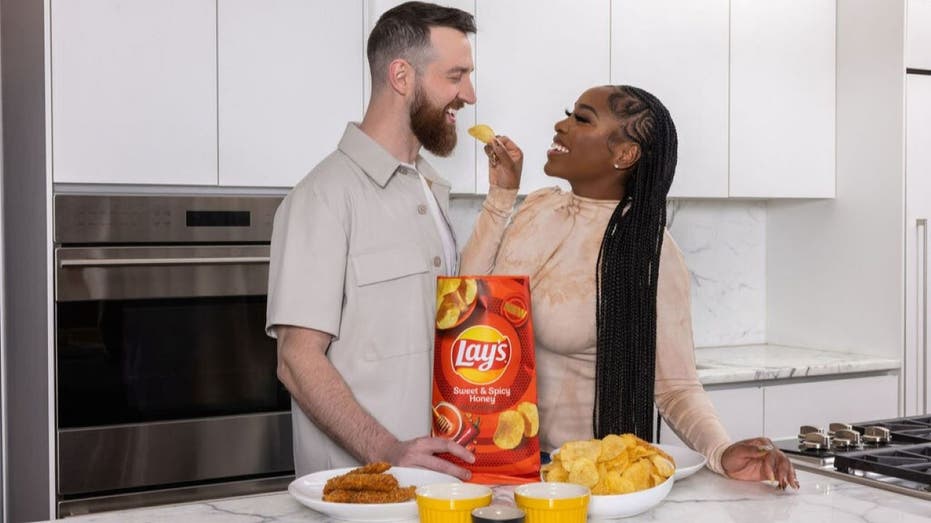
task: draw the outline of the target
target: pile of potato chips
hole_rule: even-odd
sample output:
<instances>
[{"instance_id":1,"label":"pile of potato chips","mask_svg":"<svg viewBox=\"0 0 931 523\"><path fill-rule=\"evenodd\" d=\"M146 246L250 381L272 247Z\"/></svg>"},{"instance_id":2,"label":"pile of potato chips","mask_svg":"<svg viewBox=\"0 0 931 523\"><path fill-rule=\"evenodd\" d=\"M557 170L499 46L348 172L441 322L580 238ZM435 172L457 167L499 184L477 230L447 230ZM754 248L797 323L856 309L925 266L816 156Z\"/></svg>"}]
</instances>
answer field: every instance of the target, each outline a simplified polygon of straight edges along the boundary
<instances>
[{"instance_id":1,"label":"pile of potato chips","mask_svg":"<svg viewBox=\"0 0 931 523\"><path fill-rule=\"evenodd\" d=\"M477 292L477 282L471 278L447 278L438 281L436 326L441 329L448 329L458 324L461 316L470 310L476 298Z\"/></svg>"},{"instance_id":2,"label":"pile of potato chips","mask_svg":"<svg viewBox=\"0 0 931 523\"><path fill-rule=\"evenodd\" d=\"M568 482L588 486L594 495L617 494L629 493L651 488L664 482L675 473L675 464L673 458L658 448L632 434L609 435L601 440L573 441L565 443L553 457L552 462L542 467L543 478L549 482Z\"/></svg>"},{"instance_id":3,"label":"pile of potato chips","mask_svg":"<svg viewBox=\"0 0 931 523\"><path fill-rule=\"evenodd\" d=\"M498 418L498 422L493 439L496 446L503 449L513 449L521 443L524 437L535 437L539 429L539 416L537 406L529 402L523 402L517 405L516 410L508 410L501 413Z\"/></svg>"}]
</instances>

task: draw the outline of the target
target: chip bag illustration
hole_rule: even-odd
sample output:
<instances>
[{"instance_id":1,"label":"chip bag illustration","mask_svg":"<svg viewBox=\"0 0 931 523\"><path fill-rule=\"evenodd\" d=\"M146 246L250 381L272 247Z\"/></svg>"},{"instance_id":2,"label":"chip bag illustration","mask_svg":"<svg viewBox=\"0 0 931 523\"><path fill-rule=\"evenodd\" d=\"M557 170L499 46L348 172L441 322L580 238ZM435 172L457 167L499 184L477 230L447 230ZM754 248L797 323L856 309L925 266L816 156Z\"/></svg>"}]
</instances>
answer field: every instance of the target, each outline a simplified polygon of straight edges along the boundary
<instances>
[{"instance_id":1,"label":"chip bag illustration","mask_svg":"<svg viewBox=\"0 0 931 523\"><path fill-rule=\"evenodd\" d=\"M459 277L438 277L435 352L433 378L433 436L449 438L470 449L476 456L475 464L467 464L449 454L443 457L472 471L472 482L492 484L513 484L538 481L540 465L535 362L528 278L523 276L463 276Z\"/></svg>"}]
</instances>

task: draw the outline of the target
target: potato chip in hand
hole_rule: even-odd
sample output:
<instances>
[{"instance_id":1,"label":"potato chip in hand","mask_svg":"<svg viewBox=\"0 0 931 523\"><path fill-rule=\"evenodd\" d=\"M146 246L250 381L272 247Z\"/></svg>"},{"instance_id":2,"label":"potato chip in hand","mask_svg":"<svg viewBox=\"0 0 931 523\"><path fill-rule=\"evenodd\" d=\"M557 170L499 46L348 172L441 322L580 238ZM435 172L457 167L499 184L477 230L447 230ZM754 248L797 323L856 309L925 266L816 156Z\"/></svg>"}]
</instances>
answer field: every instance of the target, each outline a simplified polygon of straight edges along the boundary
<instances>
[{"instance_id":1,"label":"potato chip in hand","mask_svg":"<svg viewBox=\"0 0 931 523\"><path fill-rule=\"evenodd\" d=\"M495 138L495 134L492 128L487 125L482 124L478 124L468 129L468 133L476 139L486 144L490 142Z\"/></svg>"}]
</instances>

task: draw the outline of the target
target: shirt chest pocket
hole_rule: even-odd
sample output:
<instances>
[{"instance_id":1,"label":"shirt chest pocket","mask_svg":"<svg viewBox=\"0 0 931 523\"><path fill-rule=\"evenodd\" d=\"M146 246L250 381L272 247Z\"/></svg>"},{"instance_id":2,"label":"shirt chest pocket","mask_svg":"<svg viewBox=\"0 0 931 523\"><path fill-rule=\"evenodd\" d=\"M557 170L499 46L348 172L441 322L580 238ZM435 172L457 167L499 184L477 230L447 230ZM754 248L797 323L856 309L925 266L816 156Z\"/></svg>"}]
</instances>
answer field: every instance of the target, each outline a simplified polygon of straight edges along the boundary
<instances>
[{"instance_id":1,"label":"shirt chest pocket","mask_svg":"<svg viewBox=\"0 0 931 523\"><path fill-rule=\"evenodd\" d=\"M370 361L432 351L434 292L434 278L428 261L417 247L400 245L364 252L350 257L355 283L354 289L347 289L354 297L361 322L357 327L361 346L365 346L364 358Z\"/></svg>"},{"instance_id":2,"label":"shirt chest pocket","mask_svg":"<svg viewBox=\"0 0 931 523\"><path fill-rule=\"evenodd\" d=\"M414 275L430 272L430 267L417 248L412 246L394 246L350 256L357 287L365 287L390 282Z\"/></svg>"}]
</instances>

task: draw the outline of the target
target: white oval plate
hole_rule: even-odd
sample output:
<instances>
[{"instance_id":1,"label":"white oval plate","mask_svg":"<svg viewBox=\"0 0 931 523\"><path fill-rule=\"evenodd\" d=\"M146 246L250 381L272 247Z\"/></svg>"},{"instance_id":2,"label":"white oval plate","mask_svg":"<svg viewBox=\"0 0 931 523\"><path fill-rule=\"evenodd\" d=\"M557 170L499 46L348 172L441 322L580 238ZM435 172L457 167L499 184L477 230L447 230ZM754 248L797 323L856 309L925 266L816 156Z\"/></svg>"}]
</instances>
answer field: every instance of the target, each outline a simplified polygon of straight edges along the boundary
<instances>
[{"instance_id":1,"label":"white oval plate","mask_svg":"<svg viewBox=\"0 0 931 523\"><path fill-rule=\"evenodd\" d=\"M353 468L342 468L318 472L306 475L296 479L289 485L288 491L297 501L314 510L335 519L347 521L392 521L416 519L418 515L418 509L415 500L400 503L370 504L333 503L322 500L323 487L329 478L346 473ZM401 467L391 467L387 473L394 475L401 486L417 486L440 483L461 482L456 478L446 474L422 469Z\"/></svg>"},{"instance_id":2,"label":"white oval plate","mask_svg":"<svg viewBox=\"0 0 931 523\"><path fill-rule=\"evenodd\" d=\"M686 447L663 444L656 445L667 453L672 456L676 463L676 470L674 476L675 481L679 481L690 476L700 470L706 464L707 460L704 456Z\"/></svg>"}]
</instances>

